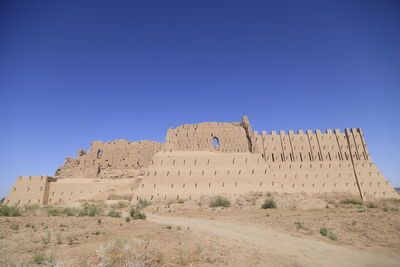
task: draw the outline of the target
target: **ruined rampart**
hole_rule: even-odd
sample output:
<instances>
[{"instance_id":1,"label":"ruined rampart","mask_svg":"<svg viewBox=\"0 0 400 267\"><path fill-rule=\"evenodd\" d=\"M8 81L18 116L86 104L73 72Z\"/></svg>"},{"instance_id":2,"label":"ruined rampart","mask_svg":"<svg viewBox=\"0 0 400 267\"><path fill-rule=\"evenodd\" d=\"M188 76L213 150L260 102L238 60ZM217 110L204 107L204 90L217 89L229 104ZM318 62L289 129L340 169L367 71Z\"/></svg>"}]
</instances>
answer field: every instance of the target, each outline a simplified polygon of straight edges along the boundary
<instances>
[{"instance_id":1,"label":"ruined rampart","mask_svg":"<svg viewBox=\"0 0 400 267\"><path fill-rule=\"evenodd\" d=\"M162 149L164 143L149 141L132 142L125 140L117 140L105 143L100 141L93 142L88 152L79 149L77 158L73 158L67 157L64 165L57 169L54 177L61 178L133 178L143 173L151 160L154 154Z\"/></svg>"},{"instance_id":2,"label":"ruined rampart","mask_svg":"<svg viewBox=\"0 0 400 267\"><path fill-rule=\"evenodd\" d=\"M311 194L337 192L348 193L363 199L384 198L400 198L372 161L361 129L329 130L323 132L319 130L266 132L253 131L247 117L243 117L242 122L229 123L215 122L183 125L168 130L165 143L146 141L132 142L121 140L105 143L99 141L93 142L88 152L80 150L77 158L67 158L65 165L57 170L55 178L44 176L19 177L6 199L6 204L24 205L29 204L65 204L84 199L106 199L110 193L131 195L134 202L142 198L150 200L165 200L185 198L198 198L205 195L221 195L244 194L251 191L255 192L304 193Z\"/></svg>"},{"instance_id":3,"label":"ruined rampart","mask_svg":"<svg viewBox=\"0 0 400 267\"><path fill-rule=\"evenodd\" d=\"M55 179L48 176L19 176L14 185L11 189L6 199L5 200L5 204L10 205L47 205L47 198L49 190L49 183Z\"/></svg>"}]
</instances>

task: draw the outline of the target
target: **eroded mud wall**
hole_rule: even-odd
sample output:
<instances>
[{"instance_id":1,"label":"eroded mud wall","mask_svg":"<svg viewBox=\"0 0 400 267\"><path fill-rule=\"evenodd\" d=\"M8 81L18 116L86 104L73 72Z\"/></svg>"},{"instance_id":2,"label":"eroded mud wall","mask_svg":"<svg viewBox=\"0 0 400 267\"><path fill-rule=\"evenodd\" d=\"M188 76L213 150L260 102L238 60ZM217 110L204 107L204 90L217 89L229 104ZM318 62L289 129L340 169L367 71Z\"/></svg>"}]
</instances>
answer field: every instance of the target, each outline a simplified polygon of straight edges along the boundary
<instances>
[{"instance_id":1,"label":"eroded mud wall","mask_svg":"<svg viewBox=\"0 0 400 267\"><path fill-rule=\"evenodd\" d=\"M155 155L136 193L136 199L142 198L155 199L195 198L209 194L239 194L251 191L264 191L292 193L304 192L309 194L335 192L351 193L356 197L365 199L393 197L398 198L398 194L394 190L372 161L364 138L361 129L345 129L344 133L339 130L326 130L325 134L318 130L279 132L272 131L269 135L264 131L260 134L256 131L249 134L250 127L244 128L242 124L234 125L222 125L216 124L211 127L207 124L203 128L196 125L185 126L183 131L170 130L167 139L167 143L171 149ZM238 141L243 149L235 152L235 146L225 133L231 131L230 127L238 127ZM213 147L213 136L219 136L219 148ZM201 151L194 151L199 143Z\"/></svg>"},{"instance_id":2,"label":"eroded mud wall","mask_svg":"<svg viewBox=\"0 0 400 267\"><path fill-rule=\"evenodd\" d=\"M353 166L350 161L309 162L266 162L260 153L237 153L193 152L181 152L160 152L156 154L134 196L134 201L140 198L164 200L184 198L196 198L206 195L231 194L243 194L251 191L255 192L306 193L310 194L319 193L340 192L353 194L356 198L360 196L360 191L355 175ZM375 168L373 164L360 164L357 169L363 197L377 198L398 197L392 187L382 175Z\"/></svg>"},{"instance_id":3,"label":"eroded mud wall","mask_svg":"<svg viewBox=\"0 0 400 267\"><path fill-rule=\"evenodd\" d=\"M56 172L55 177L60 178L131 178L140 175L146 169L154 154L163 148L164 143L149 141L132 142L125 140L116 140L114 141L105 143L100 141L93 142L88 152L82 150L78 151L78 155L77 158L73 158L67 157L64 165L59 168Z\"/></svg>"},{"instance_id":4,"label":"eroded mud wall","mask_svg":"<svg viewBox=\"0 0 400 267\"><path fill-rule=\"evenodd\" d=\"M42 205L47 205L47 198L49 190L49 184L52 178L45 176L19 176L14 185L9 192L4 202L7 205L35 205L33 204Z\"/></svg>"},{"instance_id":5,"label":"eroded mud wall","mask_svg":"<svg viewBox=\"0 0 400 267\"><path fill-rule=\"evenodd\" d=\"M71 203L78 200L87 200L91 199L98 200L106 200L113 194L126 197L130 197L135 189L136 183L136 179L91 179L85 178L81 179L77 178L71 179L68 178L64 179L59 179L55 182L51 182L50 185L48 200L48 204L53 205L62 205Z\"/></svg>"},{"instance_id":6,"label":"eroded mud wall","mask_svg":"<svg viewBox=\"0 0 400 267\"><path fill-rule=\"evenodd\" d=\"M246 133L246 131L241 122L235 123L211 122L195 124L188 124L182 125L176 128L170 128L167 133L165 148L165 151L209 151L230 153L233 152L251 152L249 148L249 142Z\"/></svg>"}]
</instances>

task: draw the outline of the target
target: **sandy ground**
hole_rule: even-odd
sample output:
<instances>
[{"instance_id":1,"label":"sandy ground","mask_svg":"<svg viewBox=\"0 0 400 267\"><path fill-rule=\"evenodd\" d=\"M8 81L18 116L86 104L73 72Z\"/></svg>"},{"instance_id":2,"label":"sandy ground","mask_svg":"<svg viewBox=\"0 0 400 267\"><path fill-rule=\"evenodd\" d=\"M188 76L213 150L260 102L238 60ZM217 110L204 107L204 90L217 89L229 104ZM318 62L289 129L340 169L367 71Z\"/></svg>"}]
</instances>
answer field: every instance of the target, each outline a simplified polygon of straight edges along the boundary
<instances>
[{"instance_id":1,"label":"sandy ground","mask_svg":"<svg viewBox=\"0 0 400 267\"><path fill-rule=\"evenodd\" d=\"M212 208L208 206L209 199L179 203L154 203L143 210L148 216L146 220L133 220L126 222L124 217L128 215L128 208L119 209L123 214L122 218L114 218L106 216L84 217L48 216L42 213L30 214L19 217L0 217L0 266L29 266L34 254L40 253L53 258L53 266L101 266L101 247L113 240L130 240L142 244L142 248L130 247L131 251L142 251L153 247L157 252L156 261L144 266L156 265L161 266L397 266L400 261L400 203L396 201L377 202L369 208L367 202L360 205L339 205L338 201L315 199L302 196L270 196L278 202L278 209L261 209L260 205L266 197L252 195L232 200L230 208ZM336 234L337 240L331 240L318 232L323 227ZM298 207L299 202L303 208Z\"/></svg>"},{"instance_id":2,"label":"sandy ground","mask_svg":"<svg viewBox=\"0 0 400 267\"><path fill-rule=\"evenodd\" d=\"M398 266L400 259L400 255L388 253L376 253L343 247L325 243L321 241L317 241L295 237L290 235L263 229L253 225L244 226L236 223L229 223L212 220L199 219L195 218L169 217L165 217L154 215L149 215L149 221L165 224L178 225L193 228L191 229L212 233L222 237L230 239L228 243L235 242L239 243L245 246L249 246L253 245L262 250L265 256L274 256L276 261L275 264L283 265L292 262L298 262L305 266ZM329 261L327 261L327 255L329 255Z\"/></svg>"}]
</instances>

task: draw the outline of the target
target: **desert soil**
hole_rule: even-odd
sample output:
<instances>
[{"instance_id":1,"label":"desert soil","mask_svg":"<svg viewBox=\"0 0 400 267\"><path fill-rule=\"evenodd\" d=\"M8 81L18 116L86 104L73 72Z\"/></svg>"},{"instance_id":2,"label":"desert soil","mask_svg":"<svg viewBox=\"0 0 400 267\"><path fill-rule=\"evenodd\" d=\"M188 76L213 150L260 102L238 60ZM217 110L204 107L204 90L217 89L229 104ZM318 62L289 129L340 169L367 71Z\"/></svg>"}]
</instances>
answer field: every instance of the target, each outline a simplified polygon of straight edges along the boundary
<instances>
[{"instance_id":1,"label":"desert soil","mask_svg":"<svg viewBox=\"0 0 400 267\"><path fill-rule=\"evenodd\" d=\"M143 210L147 215L147 219L126 221L124 217L128 215L128 208L119 209L124 214L120 219L106 216L87 217L63 216L48 216L42 213L28 214L21 217L0 217L0 266L29 266L34 254L41 253L53 259L53 264L60 266L101 266L101 248L112 240L128 240L141 241L145 249L150 246L157 249L156 265L167 266L400 266L400 214L398 201L375 202L370 208L367 203L360 205L341 205L336 201L295 196L274 196L278 205L278 209L263 209L259 208L266 196L247 196L231 201L232 205L228 208L210 208L207 204L209 200L162 203L154 203ZM319 233L323 226L336 235L338 240L332 240ZM298 203L304 204L299 207Z\"/></svg>"}]
</instances>

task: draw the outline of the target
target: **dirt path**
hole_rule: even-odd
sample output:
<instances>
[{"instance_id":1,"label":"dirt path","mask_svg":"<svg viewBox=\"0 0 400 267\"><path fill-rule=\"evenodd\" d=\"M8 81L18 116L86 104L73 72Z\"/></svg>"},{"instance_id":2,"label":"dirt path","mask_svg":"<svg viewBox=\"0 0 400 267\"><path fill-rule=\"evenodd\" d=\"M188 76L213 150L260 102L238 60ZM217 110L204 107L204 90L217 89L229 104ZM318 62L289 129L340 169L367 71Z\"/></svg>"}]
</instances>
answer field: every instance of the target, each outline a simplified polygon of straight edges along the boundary
<instances>
[{"instance_id":1,"label":"dirt path","mask_svg":"<svg viewBox=\"0 0 400 267\"><path fill-rule=\"evenodd\" d=\"M298 266L399 266L400 260L400 255L396 254L390 254L376 253L369 251L358 250L317 241L295 237L285 234L258 228L255 226L249 226L203 219L176 217L166 217L149 214L147 220L162 224L185 226L195 230L206 231L233 240L236 244L240 244L244 246L255 245L270 256L278 256L282 259L281 263L285 266L287 262L296 262Z\"/></svg>"}]
</instances>

